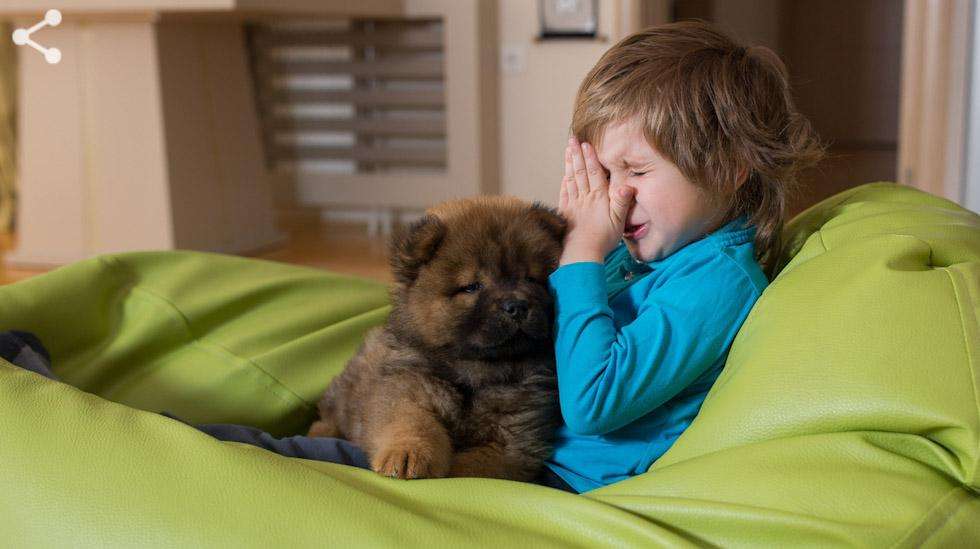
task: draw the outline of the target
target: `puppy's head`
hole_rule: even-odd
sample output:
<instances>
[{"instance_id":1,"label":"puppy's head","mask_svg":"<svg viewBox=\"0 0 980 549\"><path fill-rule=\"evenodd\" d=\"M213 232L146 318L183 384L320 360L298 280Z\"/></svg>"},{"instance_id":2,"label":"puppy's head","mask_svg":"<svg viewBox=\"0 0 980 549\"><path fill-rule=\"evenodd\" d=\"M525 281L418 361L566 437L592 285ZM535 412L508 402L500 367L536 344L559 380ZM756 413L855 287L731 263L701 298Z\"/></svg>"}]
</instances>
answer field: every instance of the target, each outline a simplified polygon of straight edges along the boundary
<instances>
[{"instance_id":1,"label":"puppy's head","mask_svg":"<svg viewBox=\"0 0 980 549\"><path fill-rule=\"evenodd\" d=\"M566 229L566 222L553 209L508 197L476 197L447 202L430 209L423 218L392 241L391 263L395 279L392 295L395 303L392 328L415 343L462 358L480 359L513 358L550 350L553 303L547 284L547 276L556 268Z\"/></svg>"}]
</instances>

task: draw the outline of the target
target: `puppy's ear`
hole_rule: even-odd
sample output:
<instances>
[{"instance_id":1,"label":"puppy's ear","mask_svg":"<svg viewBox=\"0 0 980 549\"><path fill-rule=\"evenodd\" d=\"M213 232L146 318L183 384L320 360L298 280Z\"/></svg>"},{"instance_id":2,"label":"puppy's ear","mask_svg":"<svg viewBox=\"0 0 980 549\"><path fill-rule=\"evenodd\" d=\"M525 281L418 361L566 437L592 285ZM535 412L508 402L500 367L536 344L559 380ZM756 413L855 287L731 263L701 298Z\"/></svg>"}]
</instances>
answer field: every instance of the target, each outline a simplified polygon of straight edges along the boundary
<instances>
[{"instance_id":1,"label":"puppy's ear","mask_svg":"<svg viewBox=\"0 0 980 549\"><path fill-rule=\"evenodd\" d=\"M564 217L559 214L558 211L539 202L534 202L528 210L528 214L532 221L544 228L546 232L556 240L559 245L562 245L567 231L567 223Z\"/></svg>"},{"instance_id":2,"label":"puppy's ear","mask_svg":"<svg viewBox=\"0 0 980 549\"><path fill-rule=\"evenodd\" d=\"M433 215L426 215L413 223L403 232L392 239L390 250L390 262L396 282L409 285L417 278L419 270L433 258L444 238L446 233L446 227L443 222Z\"/></svg>"}]
</instances>

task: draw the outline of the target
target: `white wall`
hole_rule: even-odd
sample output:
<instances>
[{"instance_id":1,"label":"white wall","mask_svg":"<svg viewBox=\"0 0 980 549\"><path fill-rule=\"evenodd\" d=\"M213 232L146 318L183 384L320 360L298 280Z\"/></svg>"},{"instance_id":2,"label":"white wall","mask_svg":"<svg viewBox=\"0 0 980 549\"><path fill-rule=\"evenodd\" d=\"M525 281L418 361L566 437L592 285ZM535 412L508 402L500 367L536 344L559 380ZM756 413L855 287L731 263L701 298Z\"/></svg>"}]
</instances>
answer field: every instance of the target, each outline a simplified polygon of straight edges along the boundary
<instances>
[{"instance_id":1,"label":"white wall","mask_svg":"<svg viewBox=\"0 0 980 549\"><path fill-rule=\"evenodd\" d=\"M539 29L538 2L529 0L499 0L499 38L501 50L500 99L500 116L501 192L523 198L557 204L558 191L563 172L563 152L568 136L574 98L580 82L603 53L622 36L617 19L621 8L620 0L600 0L599 27L606 40L567 40L535 41ZM508 70L506 56L513 53L520 70Z\"/></svg>"}]
</instances>

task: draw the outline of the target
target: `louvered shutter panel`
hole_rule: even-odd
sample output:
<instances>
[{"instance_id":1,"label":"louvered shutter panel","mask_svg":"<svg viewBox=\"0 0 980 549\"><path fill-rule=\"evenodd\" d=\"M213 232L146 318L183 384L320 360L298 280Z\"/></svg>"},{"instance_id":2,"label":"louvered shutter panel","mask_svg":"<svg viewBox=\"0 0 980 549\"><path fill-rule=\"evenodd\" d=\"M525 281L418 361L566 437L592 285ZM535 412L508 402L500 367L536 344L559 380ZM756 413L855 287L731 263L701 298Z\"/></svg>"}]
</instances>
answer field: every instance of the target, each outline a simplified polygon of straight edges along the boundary
<instances>
[{"instance_id":1,"label":"louvered shutter panel","mask_svg":"<svg viewBox=\"0 0 980 549\"><path fill-rule=\"evenodd\" d=\"M252 24L248 32L268 164L275 170L328 174L446 173L446 121L442 21L438 19L359 19Z\"/></svg>"}]
</instances>

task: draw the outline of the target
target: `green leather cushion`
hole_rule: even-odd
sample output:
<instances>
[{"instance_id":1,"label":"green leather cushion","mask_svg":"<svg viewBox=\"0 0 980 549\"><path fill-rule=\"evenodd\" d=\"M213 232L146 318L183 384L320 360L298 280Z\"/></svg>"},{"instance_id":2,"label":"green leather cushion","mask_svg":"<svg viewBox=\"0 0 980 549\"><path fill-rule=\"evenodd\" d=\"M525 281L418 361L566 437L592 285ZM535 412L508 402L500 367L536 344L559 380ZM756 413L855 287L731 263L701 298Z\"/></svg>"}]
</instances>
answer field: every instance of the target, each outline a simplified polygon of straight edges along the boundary
<instances>
[{"instance_id":1,"label":"green leather cushion","mask_svg":"<svg viewBox=\"0 0 980 549\"><path fill-rule=\"evenodd\" d=\"M0 289L0 328L34 331L51 351L55 371L71 385L53 382L0 361L0 530L11 545L237 546L302 545L606 545L949 545L980 539L978 366L980 291L980 217L947 201L907 188L879 182L844 191L804 212L787 227L787 265L758 302L736 338L727 365L693 425L647 474L579 496L533 485L486 479L393 480L347 466L284 458L250 446L219 441L154 412L168 410L193 422L247 422L281 435L299 432L314 417L315 401L353 352L365 330L382 322L389 310L385 289L377 283L269 262L190 252L135 253L99 257Z\"/></svg>"}]
</instances>

